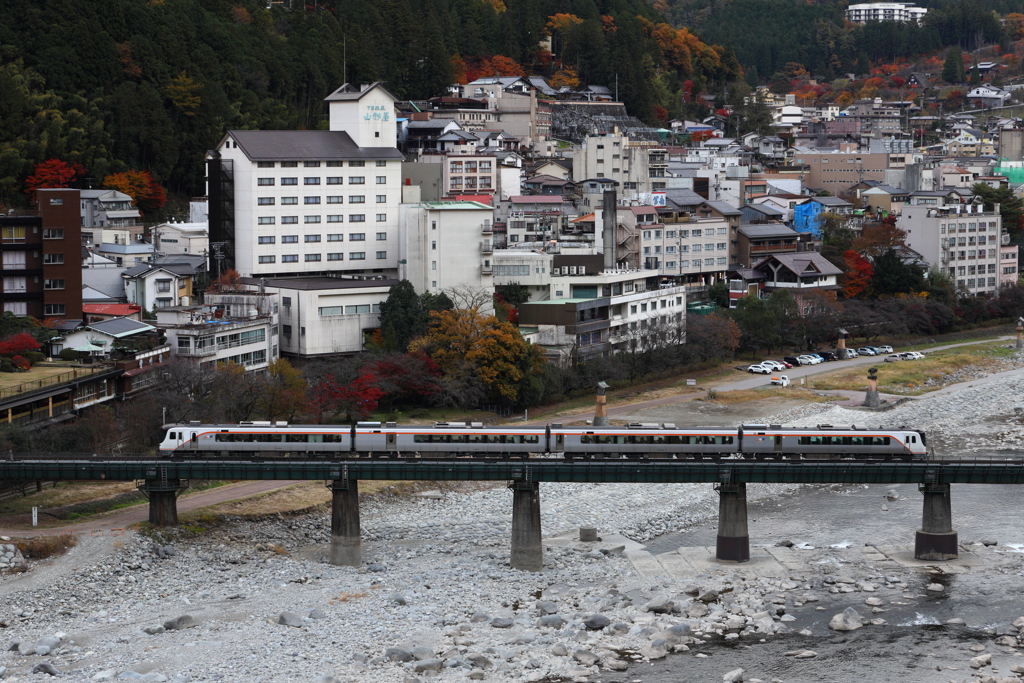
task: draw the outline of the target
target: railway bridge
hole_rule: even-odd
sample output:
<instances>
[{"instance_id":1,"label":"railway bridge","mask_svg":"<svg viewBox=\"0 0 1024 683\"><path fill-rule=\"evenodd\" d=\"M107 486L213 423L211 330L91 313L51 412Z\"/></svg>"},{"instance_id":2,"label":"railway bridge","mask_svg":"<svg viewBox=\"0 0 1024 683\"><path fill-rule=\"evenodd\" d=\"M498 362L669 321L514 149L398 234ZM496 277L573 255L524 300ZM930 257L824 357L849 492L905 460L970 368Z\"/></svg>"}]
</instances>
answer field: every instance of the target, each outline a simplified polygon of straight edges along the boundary
<instances>
[{"instance_id":1,"label":"railway bridge","mask_svg":"<svg viewBox=\"0 0 1024 683\"><path fill-rule=\"evenodd\" d=\"M87 455L49 459L12 456L0 462L0 480L95 481L135 481L149 499L150 522L157 526L177 525L176 499L191 479L244 480L324 480L332 493L331 543L330 561L336 565L360 566L361 558L358 486L359 480L505 481L514 494L510 560L514 568L539 572L543 564L540 506L540 484L558 482L593 483L714 483L720 497L716 558L722 562L743 562L750 559L746 493L747 483L872 484L918 484L923 496L922 524L915 538L915 558L922 560L946 560L958 557L958 540L952 524L950 484L1024 484L1024 460L980 460L938 459L904 462L835 460L749 461L745 460L691 461L657 459L623 460L569 460L550 458L508 460L480 457L421 459L276 459L242 460L208 459L166 460L138 457L101 458Z\"/></svg>"}]
</instances>

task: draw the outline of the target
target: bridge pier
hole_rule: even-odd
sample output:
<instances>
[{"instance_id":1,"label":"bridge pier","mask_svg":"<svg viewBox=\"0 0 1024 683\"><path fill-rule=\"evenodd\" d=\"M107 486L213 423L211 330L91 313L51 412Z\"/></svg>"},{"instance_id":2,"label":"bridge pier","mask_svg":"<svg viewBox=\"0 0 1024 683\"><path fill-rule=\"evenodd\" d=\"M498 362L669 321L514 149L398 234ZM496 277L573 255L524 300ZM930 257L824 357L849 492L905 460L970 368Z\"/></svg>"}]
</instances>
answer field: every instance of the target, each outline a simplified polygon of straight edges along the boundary
<instances>
[{"instance_id":1,"label":"bridge pier","mask_svg":"<svg viewBox=\"0 0 1024 683\"><path fill-rule=\"evenodd\" d=\"M916 532L915 547L915 560L949 560L958 558L958 537L952 526L950 484L923 484L918 487L924 497L923 506L922 529Z\"/></svg>"},{"instance_id":2,"label":"bridge pier","mask_svg":"<svg viewBox=\"0 0 1024 683\"><path fill-rule=\"evenodd\" d=\"M160 479L158 480L146 480L137 487L149 500L149 523L154 526L159 527L175 526L179 524L176 505L177 496L189 485L178 479Z\"/></svg>"},{"instance_id":3,"label":"bridge pier","mask_svg":"<svg viewBox=\"0 0 1024 683\"><path fill-rule=\"evenodd\" d=\"M362 562L361 553L361 535L358 493L358 481L351 479L333 480L331 486L332 496L331 541L329 562L334 565L360 567Z\"/></svg>"},{"instance_id":4,"label":"bridge pier","mask_svg":"<svg viewBox=\"0 0 1024 683\"><path fill-rule=\"evenodd\" d=\"M721 562L745 562L750 560L748 525L747 519L746 484L743 482L718 484L720 497L718 534L716 548L716 559Z\"/></svg>"},{"instance_id":5,"label":"bridge pier","mask_svg":"<svg viewBox=\"0 0 1024 683\"><path fill-rule=\"evenodd\" d=\"M513 514L511 536L511 568L535 572L543 570L543 556L539 491L538 482L514 481L509 485L513 492Z\"/></svg>"}]
</instances>

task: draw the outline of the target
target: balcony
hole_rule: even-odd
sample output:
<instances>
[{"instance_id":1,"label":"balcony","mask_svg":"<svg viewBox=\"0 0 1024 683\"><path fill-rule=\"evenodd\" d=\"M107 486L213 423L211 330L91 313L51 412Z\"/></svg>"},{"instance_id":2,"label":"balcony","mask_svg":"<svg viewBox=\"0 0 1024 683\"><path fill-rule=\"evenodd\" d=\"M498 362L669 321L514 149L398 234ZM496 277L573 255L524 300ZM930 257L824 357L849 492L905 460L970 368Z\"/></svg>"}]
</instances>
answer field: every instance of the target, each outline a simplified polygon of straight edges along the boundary
<instances>
[{"instance_id":1,"label":"balcony","mask_svg":"<svg viewBox=\"0 0 1024 683\"><path fill-rule=\"evenodd\" d=\"M217 345L211 345L203 348L187 348L179 347L174 349L174 353L179 356L197 358L211 356L216 354L218 350Z\"/></svg>"},{"instance_id":2,"label":"balcony","mask_svg":"<svg viewBox=\"0 0 1024 683\"><path fill-rule=\"evenodd\" d=\"M767 245L752 245L750 247L750 254L762 254L786 252L793 252L797 250L797 244Z\"/></svg>"},{"instance_id":3,"label":"balcony","mask_svg":"<svg viewBox=\"0 0 1024 683\"><path fill-rule=\"evenodd\" d=\"M481 273L485 275L491 275L493 272L493 266L488 262L481 265Z\"/></svg>"},{"instance_id":4,"label":"balcony","mask_svg":"<svg viewBox=\"0 0 1024 683\"><path fill-rule=\"evenodd\" d=\"M1005 232L1000 235L1000 245L1005 246L1010 244L1010 235Z\"/></svg>"},{"instance_id":5,"label":"balcony","mask_svg":"<svg viewBox=\"0 0 1024 683\"><path fill-rule=\"evenodd\" d=\"M482 225L482 234L486 235L490 235L493 231L491 222L489 219L484 221Z\"/></svg>"},{"instance_id":6,"label":"balcony","mask_svg":"<svg viewBox=\"0 0 1024 683\"><path fill-rule=\"evenodd\" d=\"M490 241L486 241L481 244L481 253L487 255L493 253L493 247Z\"/></svg>"}]
</instances>

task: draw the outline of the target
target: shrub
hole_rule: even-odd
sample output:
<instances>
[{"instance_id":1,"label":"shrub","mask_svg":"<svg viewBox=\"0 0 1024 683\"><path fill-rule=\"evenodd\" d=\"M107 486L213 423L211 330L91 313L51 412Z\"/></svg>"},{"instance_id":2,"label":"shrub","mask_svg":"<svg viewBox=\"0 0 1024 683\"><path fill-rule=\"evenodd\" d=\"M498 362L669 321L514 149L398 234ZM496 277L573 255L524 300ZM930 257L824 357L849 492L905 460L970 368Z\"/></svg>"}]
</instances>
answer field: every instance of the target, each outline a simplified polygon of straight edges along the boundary
<instances>
[{"instance_id":1,"label":"shrub","mask_svg":"<svg viewBox=\"0 0 1024 683\"><path fill-rule=\"evenodd\" d=\"M22 355L17 355L10 359L14 367L19 371L26 371L30 369L31 365Z\"/></svg>"},{"instance_id":2,"label":"shrub","mask_svg":"<svg viewBox=\"0 0 1024 683\"><path fill-rule=\"evenodd\" d=\"M15 544L26 559L42 559L62 555L77 544L77 538L72 534L60 534L62 535L47 536L15 540Z\"/></svg>"},{"instance_id":3,"label":"shrub","mask_svg":"<svg viewBox=\"0 0 1024 683\"><path fill-rule=\"evenodd\" d=\"M15 367L9 358L2 358L0 361L0 372L15 372L16 368Z\"/></svg>"},{"instance_id":4,"label":"shrub","mask_svg":"<svg viewBox=\"0 0 1024 683\"><path fill-rule=\"evenodd\" d=\"M62 360L69 361L77 360L79 355L78 353L72 349L63 349L59 354L59 356Z\"/></svg>"},{"instance_id":5,"label":"shrub","mask_svg":"<svg viewBox=\"0 0 1024 683\"><path fill-rule=\"evenodd\" d=\"M34 365L45 360L47 356L43 353L38 351L30 351L23 354L26 359L30 364Z\"/></svg>"}]
</instances>

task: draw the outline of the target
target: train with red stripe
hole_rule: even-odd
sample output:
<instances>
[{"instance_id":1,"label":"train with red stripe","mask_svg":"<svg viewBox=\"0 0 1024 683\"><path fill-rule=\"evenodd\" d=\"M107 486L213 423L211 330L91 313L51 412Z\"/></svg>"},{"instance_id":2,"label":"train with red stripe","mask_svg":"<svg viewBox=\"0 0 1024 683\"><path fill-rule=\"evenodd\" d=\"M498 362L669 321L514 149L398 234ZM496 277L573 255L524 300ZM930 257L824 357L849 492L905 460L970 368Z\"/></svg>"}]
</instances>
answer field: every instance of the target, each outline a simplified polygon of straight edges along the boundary
<instances>
[{"instance_id":1,"label":"train with red stripe","mask_svg":"<svg viewBox=\"0 0 1024 683\"><path fill-rule=\"evenodd\" d=\"M567 459L654 459L715 460L725 458L830 460L835 459L903 460L928 459L926 435L921 430L848 428L822 424L811 428L749 423L736 428L678 428L673 424L633 423L617 427L511 426L486 427L479 423L444 422L423 426L402 426L389 422L360 422L350 425L294 425L283 422L254 422L226 425L191 423L165 426L166 434L160 445L160 456L174 458L196 457L253 458L324 458L343 459L373 457L408 458L471 457L517 458L538 457L563 457Z\"/></svg>"}]
</instances>

